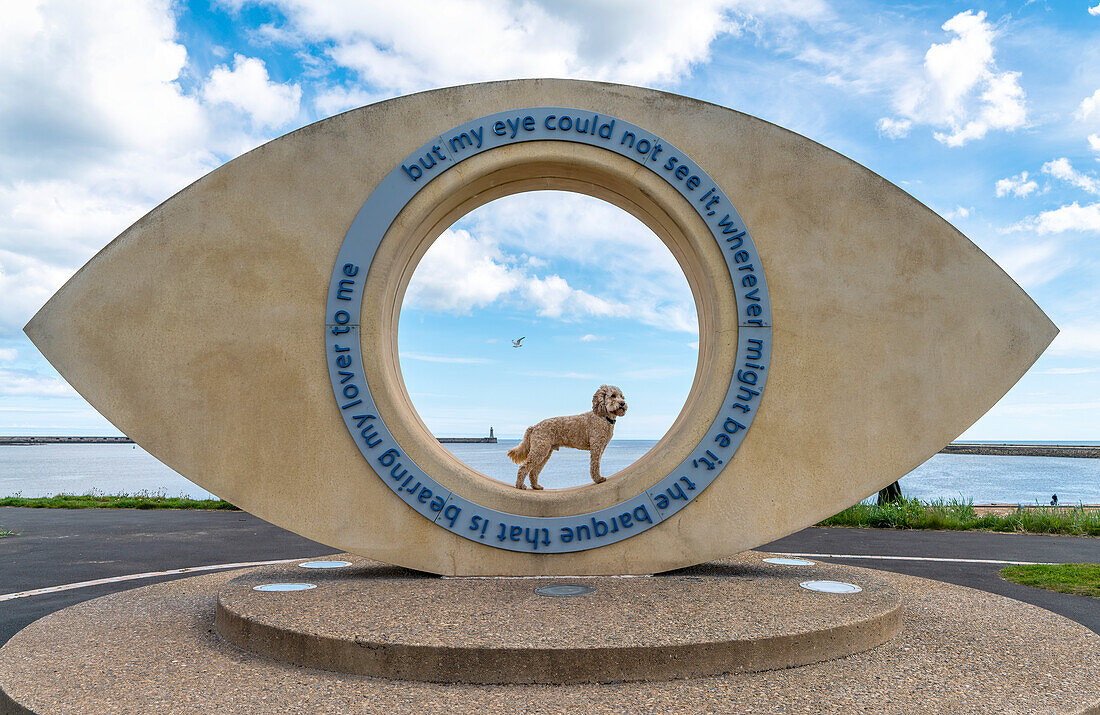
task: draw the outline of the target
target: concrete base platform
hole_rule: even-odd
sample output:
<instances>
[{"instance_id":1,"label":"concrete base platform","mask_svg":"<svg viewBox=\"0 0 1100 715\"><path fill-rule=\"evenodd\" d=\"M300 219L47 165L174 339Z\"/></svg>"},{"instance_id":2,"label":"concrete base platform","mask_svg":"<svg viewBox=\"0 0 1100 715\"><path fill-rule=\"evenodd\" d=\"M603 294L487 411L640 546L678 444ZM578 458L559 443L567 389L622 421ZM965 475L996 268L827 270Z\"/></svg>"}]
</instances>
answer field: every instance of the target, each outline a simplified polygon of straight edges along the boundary
<instances>
[{"instance_id":1,"label":"concrete base platform","mask_svg":"<svg viewBox=\"0 0 1100 715\"><path fill-rule=\"evenodd\" d=\"M293 564L254 570L230 581L218 592L216 626L221 637L243 649L298 665L392 679L455 683L507 684L654 681L791 667L841 657L878 646L899 633L902 617L902 601L879 573L860 573L857 593L819 593L799 585L814 579L842 580L850 573L845 567L772 564L751 552L723 562L652 577L538 578L434 578L346 555L334 558L360 561L342 568L305 569ZM317 588L288 592L259 591L255 588L304 581Z\"/></svg>"},{"instance_id":2,"label":"concrete base platform","mask_svg":"<svg viewBox=\"0 0 1100 715\"><path fill-rule=\"evenodd\" d=\"M47 616L18 633L0 651L0 712L207 712L224 714L266 712L403 712L440 710L466 712L687 711L953 713L1100 712L1100 636L1077 624L1033 606L952 585L856 568L814 565L796 576L864 584L880 583L904 603L904 628L878 648L797 668L680 679L662 682L553 685L492 685L448 684L386 679L306 668L241 650L221 638L214 626L218 598L246 584L240 572L189 578L96 599ZM648 579L624 579L617 597L591 603L591 610L613 609L639 589L637 581L690 584L695 576L730 585L742 578L768 579L763 565L727 560ZM408 642L426 637L433 629L417 630L403 619L407 605L416 602L422 587L451 589L449 582L393 571L394 584L408 587L383 620L372 625L375 643L388 628ZM678 621L683 631L708 622L706 616L686 609L673 592L660 599L633 603L638 630L671 639L678 628L646 625L661 620ZM469 601L470 609L491 613L501 634L521 633L544 607L536 604L533 611L499 610L487 599ZM873 591L876 586L854 595L820 594L823 612ZM576 633L547 633L547 643L601 637L580 627ZM503 588L496 581L462 580L454 588L487 591ZM590 596L544 599L566 609L602 593L597 582L597 591ZM459 606L439 604L436 635L446 633L444 614ZM297 581L325 586L319 573L301 569ZM490 638L492 628L487 621L480 633L463 638ZM512 581L528 591L538 584L526 579ZM455 630L466 634L475 616ZM257 594L279 598L303 592ZM784 601L778 600L773 615L784 612Z\"/></svg>"}]
</instances>

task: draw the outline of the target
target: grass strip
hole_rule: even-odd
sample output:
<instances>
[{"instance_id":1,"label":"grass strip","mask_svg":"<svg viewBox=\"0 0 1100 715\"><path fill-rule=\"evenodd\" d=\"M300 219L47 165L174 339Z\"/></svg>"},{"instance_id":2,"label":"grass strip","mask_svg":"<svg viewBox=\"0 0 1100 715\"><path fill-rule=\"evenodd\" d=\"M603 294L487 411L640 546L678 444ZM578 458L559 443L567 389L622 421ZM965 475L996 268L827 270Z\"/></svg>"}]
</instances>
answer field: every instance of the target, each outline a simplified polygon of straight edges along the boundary
<instances>
[{"instance_id":1,"label":"grass strip","mask_svg":"<svg viewBox=\"0 0 1100 715\"><path fill-rule=\"evenodd\" d=\"M1003 532L1053 534L1084 536L1100 536L1100 511L1077 507L1063 508L1018 508L1010 514L976 514L971 501L962 501L957 499L922 502L916 499L904 499L897 502L883 505L859 503L821 522L818 526L905 529L962 530L982 530Z\"/></svg>"},{"instance_id":2,"label":"grass strip","mask_svg":"<svg viewBox=\"0 0 1100 715\"><path fill-rule=\"evenodd\" d=\"M1100 598L1100 564L1080 563L1051 565L1015 565L1006 567L1000 571L1001 577L1011 582L1058 592Z\"/></svg>"},{"instance_id":3,"label":"grass strip","mask_svg":"<svg viewBox=\"0 0 1100 715\"><path fill-rule=\"evenodd\" d=\"M125 494L111 495L95 493L81 495L63 494L46 497L23 497L19 495L0 498L0 506L40 508L64 508L69 509L92 508L168 509L229 510L240 510L229 502L219 499L192 499L184 497L171 497L161 493L140 492L135 494Z\"/></svg>"},{"instance_id":4,"label":"grass strip","mask_svg":"<svg viewBox=\"0 0 1100 715\"><path fill-rule=\"evenodd\" d=\"M1100 511L1078 508L1018 508L1010 514L993 514L977 515L971 502L953 499L924 502L914 499L904 499L898 502L884 505L859 503L821 522L819 526L836 527L953 530L981 530L1005 532L1055 534L1083 536L1100 536ZM235 505L220 499L192 499L184 497L170 497L161 492L111 495L94 492L82 495L63 494L47 497L23 497L19 495L0 498L0 506L43 508L103 508L239 510ZM0 530L0 537L11 534Z\"/></svg>"}]
</instances>

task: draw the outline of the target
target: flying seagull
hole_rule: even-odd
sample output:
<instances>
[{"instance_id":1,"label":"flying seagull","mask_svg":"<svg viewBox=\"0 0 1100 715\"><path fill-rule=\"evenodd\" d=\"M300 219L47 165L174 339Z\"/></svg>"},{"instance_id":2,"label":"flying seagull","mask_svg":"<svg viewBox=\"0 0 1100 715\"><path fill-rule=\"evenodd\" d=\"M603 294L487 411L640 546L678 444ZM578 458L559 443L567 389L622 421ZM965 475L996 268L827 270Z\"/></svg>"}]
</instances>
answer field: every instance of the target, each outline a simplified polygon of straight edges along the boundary
<instances>
[{"instance_id":1,"label":"flying seagull","mask_svg":"<svg viewBox=\"0 0 1100 715\"><path fill-rule=\"evenodd\" d=\"M512 347L514 348L518 348L522 347L521 343L525 338L525 336L513 341L512 342Z\"/></svg>"}]
</instances>

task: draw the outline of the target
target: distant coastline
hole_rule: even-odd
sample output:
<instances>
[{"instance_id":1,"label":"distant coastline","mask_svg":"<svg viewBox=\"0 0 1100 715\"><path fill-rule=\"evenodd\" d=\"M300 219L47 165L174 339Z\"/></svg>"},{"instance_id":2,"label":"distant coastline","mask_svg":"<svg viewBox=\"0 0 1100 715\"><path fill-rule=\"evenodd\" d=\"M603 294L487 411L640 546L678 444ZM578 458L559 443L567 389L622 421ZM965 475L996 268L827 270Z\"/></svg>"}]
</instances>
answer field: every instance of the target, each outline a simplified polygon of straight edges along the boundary
<instances>
[{"instance_id":1,"label":"distant coastline","mask_svg":"<svg viewBox=\"0 0 1100 715\"><path fill-rule=\"evenodd\" d=\"M120 434L115 445L99 436L91 444L68 441L50 443L21 439L25 446L0 446L0 496L43 497L66 493L136 494L144 492L203 499L215 496L181 476L136 445L126 442ZM929 501L940 499L972 500L975 504L1047 505L1057 493L1061 505L1100 504L1100 459L1050 458L956 454L936 456L900 479L904 496ZM439 446L487 477L507 484L515 479L515 467L504 453L518 442L512 435L499 436L497 444L475 443L443 444ZM589 453L564 448L553 456L539 478L550 488L564 488L588 484ZM620 472L655 447L656 440L613 439L603 457L606 474ZM1078 445L1100 447L1100 443L1081 440Z\"/></svg>"},{"instance_id":2,"label":"distant coastline","mask_svg":"<svg viewBox=\"0 0 1100 715\"><path fill-rule=\"evenodd\" d=\"M0 446L22 446L56 444L132 444L133 440L129 437L95 436L0 436ZM476 443L495 444L499 441L495 437L465 438L437 438L440 443Z\"/></svg>"},{"instance_id":3,"label":"distant coastline","mask_svg":"<svg viewBox=\"0 0 1100 715\"><path fill-rule=\"evenodd\" d=\"M478 443L497 444L497 437L482 437L480 438L437 438L438 443Z\"/></svg>"},{"instance_id":4,"label":"distant coastline","mask_svg":"<svg viewBox=\"0 0 1100 715\"><path fill-rule=\"evenodd\" d=\"M941 449L940 454L951 454L1005 456L1065 457L1072 458L1100 458L1100 444L1063 443L1051 442L1008 441L1000 442L985 441L981 442L953 442ZM0 436L0 446L19 446L61 444L133 444L133 439L123 436ZM440 444L498 444L496 435L487 437L448 437L436 438Z\"/></svg>"},{"instance_id":5,"label":"distant coastline","mask_svg":"<svg viewBox=\"0 0 1100 715\"><path fill-rule=\"evenodd\" d=\"M1001 443L975 442L953 442L941 449L940 454L992 455L997 456L1024 456L1047 457L1100 458L1100 446L1094 445L1069 444Z\"/></svg>"},{"instance_id":6,"label":"distant coastline","mask_svg":"<svg viewBox=\"0 0 1100 715\"><path fill-rule=\"evenodd\" d=\"M0 436L0 446L14 446L60 444L132 444L133 440L128 437L94 436Z\"/></svg>"},{"instance_id":7,"label":"distant coastline","mask_svg":"<svg viewBox=\"0 0 1100 715\"><path fill-rule=\"evenodd\" d=\"M94 436L0 436L0 446L22 446L56 444L133 444L133 440L128 437ZM497 437L483 437L479 438L437 438L440 443L474 443L497 444Z\"/></svg>"}]
</instances>

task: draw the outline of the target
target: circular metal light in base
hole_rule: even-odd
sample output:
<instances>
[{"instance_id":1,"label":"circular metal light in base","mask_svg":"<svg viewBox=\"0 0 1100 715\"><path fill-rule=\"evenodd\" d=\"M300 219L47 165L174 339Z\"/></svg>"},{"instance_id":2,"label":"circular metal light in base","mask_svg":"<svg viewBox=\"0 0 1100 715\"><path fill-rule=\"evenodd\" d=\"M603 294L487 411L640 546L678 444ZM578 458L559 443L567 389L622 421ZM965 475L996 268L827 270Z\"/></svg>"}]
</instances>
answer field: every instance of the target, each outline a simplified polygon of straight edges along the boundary
<instances>
[{"instance_id":1,"label":"circular metal light in base","mask_svg":"<svg viewBox=\"0 0 1100 715\"><path fill-rule=\"evenodd\" d=\"M854 584L836 581L818 580L800 582L800 586L808 590L824 593L841 594L857 593L863 590L861 587Z\"/></svg>"},{"instance_id":2,"label":"circular metal light in base","mask_svg":"<svg viewBox=\"0 0 1100 715\"><path fill-rule=\"evenodd\" d=\"M815 565L815 562L803 559L795 558L775 557L777 558L767 558L763 559L764 562L777 565L796 566L804 566Z\"/></svg>"},{"instance_id":3,"label":"circular metal light in base","mask_svg":"<svg viewBox=\"0 0 1100 715\"><path fill-rule=\"evenodd\" d=\"M534 588L534 593L541 596L558 597L568 597L588 595L595 592L596 588L590 585L574 584L556 584Z\"/></svg>"},{"instance_id":4,"label":"circular metal light in base","mask_svg":"<svg viewBox=\"0 0 1100 715\"><path fill-rule=\"evenodd\" d=\"M282 592L307 590L316 588L316 585L307 583L271 583L254 586L252 590L267 592Z\"/></svg>"},{"instance_id":5,"label":"circular metal light in base","mask_svg":"<svg viewBox=\"0 0 1100 715\"><path fill-rule=\"evenodd\" d=\"M350 561L334 560L320 560L316 561L309 561L298 564L299 567L313 569L321 569L342 568L352 565Z\"/></svg>"}]
</instances>

